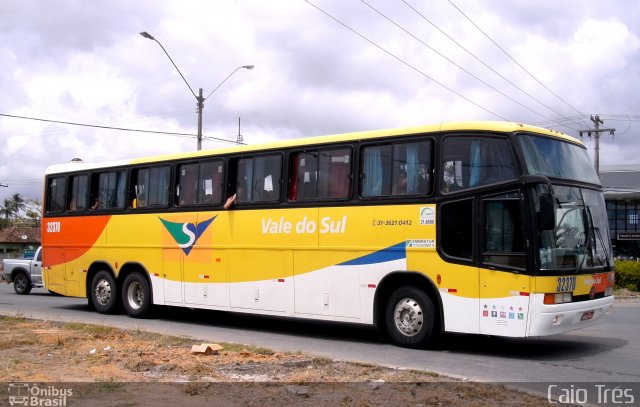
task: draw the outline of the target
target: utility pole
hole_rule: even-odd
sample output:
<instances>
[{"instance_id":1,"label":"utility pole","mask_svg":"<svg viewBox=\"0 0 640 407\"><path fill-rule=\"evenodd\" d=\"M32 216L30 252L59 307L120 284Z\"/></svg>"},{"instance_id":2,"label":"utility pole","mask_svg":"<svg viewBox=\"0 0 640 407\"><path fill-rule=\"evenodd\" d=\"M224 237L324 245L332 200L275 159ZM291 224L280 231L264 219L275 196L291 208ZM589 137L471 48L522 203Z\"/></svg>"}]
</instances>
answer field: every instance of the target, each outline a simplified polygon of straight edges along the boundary
<instances>
[{"instance_id":1,"label":"utility pole","mask_svg":"<svg viewBox=\"0 0 640 407\"><path fill-rule=\"evenodd\" d=\"M600 116L596 114L594 118L593 114L590 118L594 125L594 130L589 129L585 130L579 130L579 134L582 139L584 133L586 133L590 139L593 132L595 143L595 150L594 161L596 173L599 175L599 145L600 133L607 132L613 136L616 129L612 128L600 128L600 124L605 124L599 117Z\"/></svg>"},{"instance_id":2,"label":"utility pole","mask_svg":"<svg viewBox=\"0 0 640 407\"><path fill-rule=\"evenodd\" d=\"M238 133L236 141L237 144L244 144L243 139L243 135L242 137L241 131L240 116L238 119Z\"/></svg>"},{"instance_id":3,"label":"utility pole","mask_svg":"<svg viewBox=\"0 0 640 407\"><path fill-rule=\"evenodd\" d=\"M196 97L197 103L198 125L197 130L197 149L199 152L202 148L202 118L205 98L203 96L203 89L199 87L199 95Z\"/></svg>"}]
</instances>

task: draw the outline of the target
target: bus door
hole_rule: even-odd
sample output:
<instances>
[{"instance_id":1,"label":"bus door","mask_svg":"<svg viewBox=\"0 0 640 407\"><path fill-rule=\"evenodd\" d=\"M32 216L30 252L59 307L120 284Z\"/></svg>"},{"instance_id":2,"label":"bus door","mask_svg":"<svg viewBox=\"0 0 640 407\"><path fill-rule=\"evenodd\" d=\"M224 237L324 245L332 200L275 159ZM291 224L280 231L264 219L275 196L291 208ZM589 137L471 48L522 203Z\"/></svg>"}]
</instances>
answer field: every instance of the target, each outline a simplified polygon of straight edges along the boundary
<instances>
[{"instance_id":1,"label":"bus door","mask_svg":"<svg viewBox=\"0 0 640 407\"><path fill-rule=\"evenodd\" d=\"M508 336L525 336L529 304L529 295L531 291L531 277L526 274L526 227L522 214L525 208L521 192L517 190L503 193L484 196L480 201L480 234L479 243L480 265L480 333L485 334Z\"/></svg>"}]
</instances>

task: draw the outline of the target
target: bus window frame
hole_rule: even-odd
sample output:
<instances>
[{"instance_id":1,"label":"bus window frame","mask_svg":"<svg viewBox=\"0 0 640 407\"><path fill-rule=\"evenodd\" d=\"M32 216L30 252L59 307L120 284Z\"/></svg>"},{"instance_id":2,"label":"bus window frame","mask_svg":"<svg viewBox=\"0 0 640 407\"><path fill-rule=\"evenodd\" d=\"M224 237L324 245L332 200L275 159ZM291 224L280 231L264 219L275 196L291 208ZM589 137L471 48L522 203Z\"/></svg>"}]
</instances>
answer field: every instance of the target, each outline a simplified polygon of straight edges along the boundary
<instances>
[{"instance_id":1,"label":"bus window frame","mask_svg":"<svg viewBox=\"0 0 640 407\"><path fill-rule=\"evenodd\" d=\"M159 163L153 163L149 165L136 165L128 167L128 184L127 195L125 205L128 209L138 212L139 211L154 211L172 207L174 197L172 192L173 184L173 164L167 160ZM167 203L164 205L146 205L140 208L138 197L135 192L135 187L137 185L137 179L138 175L141 170L150 170L149 177L150 181L151 170L157 168L164 168L168 168L169 174L167 188ZM147 191L147 200L149 200L149 191ZM134 181L134 174L136 178ZM134 200L136 204L134 207Z\"/></svg>"},{"instance_id":2,"label":"bus window frame","mask_svg":"<svg viewBox=\"0 0 640 407\"><path fill-rule=\"evenodd\" d=\"M287 159L285 152L277 150L267 150L263 151L259 151L254 154L246 154L227 156L215 156L224 160L224 167L226 170L223 179L223 189L222 202L215 206L222 206L229 197L236 195L239 187L238 180L238 166L241 160L249 159L253 160L251 165L252 177L255 175L255 159L262 157L279 157L280 163L279 162L280 177L277 183L272 181L274 186L277 184L279 188L278 193L272 200L253 201L253 190L251 193L251 199L247 201L236 200L233 205L233 208L261 207L277 205L281 203L285 192L285 179L287 176L285 163ZM253 180L251 188L253 189Z\"/></svg>"},{"instance_id":3,"label":"bus window frame","mask_svg":"<svg viewBox=\"0 0 640 407\"><path fill-rule=\"evenodd\" d=\"M519 149L513 139L514 133L493 133L495 132L484 133L475 131L473 132L459 132L443 134L439 141L438 156L436 157L438 162L434 164L434 177L437 178L435 185L437 189L437 193L444 197L457 194L477 194L476 190L512 183L518 180L523 173L521 161L523 158ZM515 174L513 178L501 180L490 183L472 186L460 187L453 190L448 190L448 185L444 179L445 172L444 168L445 160L445 149L447 141L452 138L464 138L469 139L478 138L482 140L496 139L505 141L508 147Z\"/></svg>"},{"instance_id":4,"label":"bus window frame","mask_svg":"<svg viewBox=\"0 0 640 407\"><path fill-rule=\"evenodd\" d=\"M433 136L418 135L399 138L383 139L372 141L374 142L359 143L358 148L358 163L357 174L351 174L358 179L357 186L358 190L357 193L358 199L364 202L375 201L393 201L414 200L420 198L426 198L433 197L438 191L436 187L437 183L436 178L436 158L437 160L436 152L438 144ZM417 144L415 143L428 142L429 155L426 172L426 182L427 192L414 194L393 194L393 178L395 174L393 170L394 151L394 147L403 144ZM390 191L389 195L380 195L364 196L362 182L364 179L364 153L364 149L378 146L387 146L391 147L392 174L389 187Z\"/></svg>"},{"instance_id":5,"label":"bus window frame","mask_svg":"<svg viewBox=\"0 0 640 407\"><path fill-rule=\"evenodd\" d=\"M356 154L358 143L322 144L310 146L302 149L293 149L287 152L287 176L286 201L290 204L296 206L309 206L315 203L336 202L347 202L355 200L354 189L354 181L356 178L355 171L356 167ZM343 149L348 150L349 164L348 178L349 182L348 190L346 196L342 197L319 197L319 190L318 183L320 178L316 176L315 185L315 193L314 198L292 199L291 191L294 187L294 182L297 178L294 181L293 174L297 174L297 169L294 171L294 164L297 164L296 159L299 154L317 154L316 158L317 162L316 170L319 175L321 162L320 157L322 152L340 150Z\"/></svg>"},{"instance_id":6,"label":"bus window frame","mask_svg":"<svg viewBox=\"0 0 640 407\"><path fill-rule=\"evenodd\" d=\"M54 214L58 215L67 212L68 204L68 192L69 174L62 173L60 174L55 174L49 175L46 179L46 195L45 212L49 214ZM64 201L61 209L52 210L51 207L52 201L52 197L56 195L50 194L51 188L51 182L55 179L60 179L64 179L65 184L63 194Z\"/></svg>"}]
</instances>

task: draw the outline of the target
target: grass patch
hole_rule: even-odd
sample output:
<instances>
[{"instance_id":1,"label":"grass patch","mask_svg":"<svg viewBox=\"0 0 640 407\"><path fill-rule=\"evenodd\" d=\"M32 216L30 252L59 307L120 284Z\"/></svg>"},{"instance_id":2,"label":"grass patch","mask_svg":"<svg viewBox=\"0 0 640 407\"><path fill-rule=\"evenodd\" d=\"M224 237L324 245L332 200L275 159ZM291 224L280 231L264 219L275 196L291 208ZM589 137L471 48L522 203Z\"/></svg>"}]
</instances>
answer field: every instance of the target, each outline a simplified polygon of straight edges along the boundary
<instances>
[{"instance_id":1,"label":"grass patch","mask_svg":"<svg viewBox=\"0 0 640 407\"><path fill-rule=\"evenodd\" d=\"M35 338L20 338L0 339L0 350L9 349L24 346L30 346L35 345L39 343L38 339L34 337Z\"/></svg>"},{"instance_id":2,"label":"grass patch","mask_svg":"<svg viewBox=\"0 0 640 407\"><path fill-rule=\"evenodd\" d=\"M105 338L119 334L121 330L112 327L101 325L97 325L82 323L70 322L72 323L66 323L62 325L62 328L73 330L85 333L90 335L96 338Z\"/></svg>"}]
</instances>

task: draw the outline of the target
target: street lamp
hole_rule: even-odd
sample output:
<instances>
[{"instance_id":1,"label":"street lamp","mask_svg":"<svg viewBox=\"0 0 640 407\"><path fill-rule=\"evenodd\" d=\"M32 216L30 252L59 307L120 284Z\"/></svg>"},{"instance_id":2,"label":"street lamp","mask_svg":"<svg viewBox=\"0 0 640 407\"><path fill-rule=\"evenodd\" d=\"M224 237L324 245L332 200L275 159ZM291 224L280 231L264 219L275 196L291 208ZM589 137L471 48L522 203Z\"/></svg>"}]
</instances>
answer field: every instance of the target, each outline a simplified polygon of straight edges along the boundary
<instances>
[{"instance_id":1,"label":"street lamp","mask_svg":"<svg viewBox=\"0 0 640 407\"><path fill-rule=\"evenodd\" d=\"M203 97L203 89L199 87L199 92L197 96L169 54L163 46L157 39L147 32L141 32L140 35L145 38L155 41L159 45L176 69L187 86L197 102L198 125L197 142L197 150L201 150L202 144L202 116L205 100L209 98L216 90L236 72L240 69L246 69L250 70L254 68L254 65L244 65L237 68L228 75L207 97Z\"/></svg>"}]
</instances>

